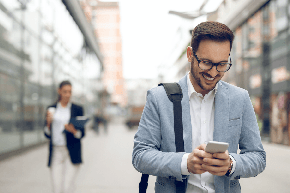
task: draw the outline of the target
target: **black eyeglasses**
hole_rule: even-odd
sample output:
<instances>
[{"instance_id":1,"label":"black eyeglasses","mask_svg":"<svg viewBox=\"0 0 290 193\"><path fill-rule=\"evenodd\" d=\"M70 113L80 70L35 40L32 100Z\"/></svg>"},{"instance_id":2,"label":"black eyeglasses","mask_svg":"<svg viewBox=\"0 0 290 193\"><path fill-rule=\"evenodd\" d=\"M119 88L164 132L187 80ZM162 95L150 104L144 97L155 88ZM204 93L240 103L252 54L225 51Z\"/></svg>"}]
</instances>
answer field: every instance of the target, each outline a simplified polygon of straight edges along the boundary
<instances>
[{"instance_id":1,"label":"black eyeglasses","mask_svg":"<svg viewBox=\"0 0 290 193\"><path fill-rule=\"evenodd\" d=\"M213 66L216 66L216 70L219 72L225 72L229 70L232 64L231 63L231 56L230 59L230 63L225 62L215 63L212 62L207 60L200 60L195 53L194 51L193 53L198 62L198 65L201 70L211 70Z\"/></svg>"}]
</instances>

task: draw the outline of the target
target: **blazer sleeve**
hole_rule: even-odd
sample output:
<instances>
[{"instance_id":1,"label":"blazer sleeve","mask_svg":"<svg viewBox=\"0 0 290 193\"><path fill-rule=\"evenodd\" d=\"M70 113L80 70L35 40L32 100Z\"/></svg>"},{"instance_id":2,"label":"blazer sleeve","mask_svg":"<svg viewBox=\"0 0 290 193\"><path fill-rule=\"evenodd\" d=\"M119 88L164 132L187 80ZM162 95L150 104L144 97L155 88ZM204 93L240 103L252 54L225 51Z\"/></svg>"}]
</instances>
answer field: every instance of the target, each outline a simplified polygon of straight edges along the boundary
<instances>
[{"instance_id":1,"label":"blazer sleeve","mask_svg":"<svg viewBox=\"0 0 290 193\"><path fill-rule=\"evenodd\" d=\"M232 180L233 179L246 178L251 177L255 177L265 169L266 165L266 153L263 148L261 141L260 133L255 114L254 110L249 97L248 92L245 92L244 101L242 120L242 124L240 137L239 144L240 154L230 153L236 161L236 167L234 173L230 176Z\"/></svg>"},{"instance_id":2,"label":"blazer sleeve","mask_svg":"<svg viewBox=\"0 0 290 193\"><path fill-rule=\"evenodd\" d=\"M132 163L135 169L139 172L156 176L165 177L169 178L174 177L180 181L182 180L181 167L182 156L186 153L184 152L180 153L172 152L163 152L160 150L161 146L161 141L162 137L161 132L161 126L160 113L158 107L157 101L152 90L147 91L147 101L142 114L137 133L135 134L134 141L134 146L132 156Z\"/></svg>"}]
</instances>

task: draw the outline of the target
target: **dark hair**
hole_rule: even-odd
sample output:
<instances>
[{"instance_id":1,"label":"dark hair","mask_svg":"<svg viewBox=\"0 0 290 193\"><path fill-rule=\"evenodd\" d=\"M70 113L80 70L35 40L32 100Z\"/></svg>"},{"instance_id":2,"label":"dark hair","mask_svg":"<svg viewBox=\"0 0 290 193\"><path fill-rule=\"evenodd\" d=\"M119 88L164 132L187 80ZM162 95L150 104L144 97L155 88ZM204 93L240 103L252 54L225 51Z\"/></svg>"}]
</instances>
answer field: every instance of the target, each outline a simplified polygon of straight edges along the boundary
<instances>
[{"instance_id":1,"label":"dark hair","mask_svg":"<svg viewBox=\"0 0 290 193\"><path fill-rule=\"evenodd\" d=\"M63 81L62 81L59 86L59 88L60 90L63 86L68 85L72 86L71 82L67 80ZM57 101L59 102L61 98L60 94L59 96L58 94L58 100Z\"/></svg>"},{"instance_id":2,"label":"dark hair","mask_svg":"<svg viewBox=\"0 0 290 193\"><path fill-rule=\"evenodd\" d=\"M230 43L230 50L232 47L232 43L234 39L234 35L232 31L224 24L218 22L212 21L206 21L208 22L203 22L197 25L192 32L191 46L194 52L197 52L201 40L211 40L220 42L227 41L227 39Z\"/></svg>"}]
</instances>

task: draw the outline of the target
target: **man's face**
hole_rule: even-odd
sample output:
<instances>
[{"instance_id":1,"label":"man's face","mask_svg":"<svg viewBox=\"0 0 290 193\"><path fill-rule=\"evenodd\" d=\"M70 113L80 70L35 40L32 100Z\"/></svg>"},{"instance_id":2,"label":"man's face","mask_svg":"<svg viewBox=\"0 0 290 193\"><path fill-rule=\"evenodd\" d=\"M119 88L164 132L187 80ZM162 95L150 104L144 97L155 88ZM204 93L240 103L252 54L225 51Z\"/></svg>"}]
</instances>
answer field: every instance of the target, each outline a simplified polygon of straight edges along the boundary
<instances>
[{"instance_id":1,"label":"man's face","mask_svg":"<svg viewBox=\"0 0 290 193\"><path fill-rule=\"evenodd\" d=\"M193 86L197 93L201 93L203 96L209 92L214 89L219 80L223 77L225 72L219 72L216 70L216 66L214 66L209 70L203 70L199 68L197 59L195 57L192 52L192 48L188 46L187 53L188 60L191 64L191 71L190 69L191 74L190 79ZM219 42L210 40L202 40L199 45L199 47L196 54L199 60L205 60L210 61L214 63L224 62L228 62L230 51L230 41Z\"/></svg>"}]
</instances>

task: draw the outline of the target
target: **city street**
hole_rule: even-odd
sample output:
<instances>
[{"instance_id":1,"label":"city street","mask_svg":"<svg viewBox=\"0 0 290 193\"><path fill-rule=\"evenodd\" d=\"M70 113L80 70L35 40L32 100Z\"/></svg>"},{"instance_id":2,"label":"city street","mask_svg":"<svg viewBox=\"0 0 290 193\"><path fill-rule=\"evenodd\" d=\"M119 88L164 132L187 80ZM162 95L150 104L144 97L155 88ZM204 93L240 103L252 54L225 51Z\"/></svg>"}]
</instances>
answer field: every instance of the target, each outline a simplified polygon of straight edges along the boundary
<instances>
[{"instance_id":1,"label":"city street","mask_svg":"<svg viewBox=\"0 0 290 193\"><path fill-rule=\"evenodd\" d=\"M79 174L77 184L77 189L76 193L137 193L141 174L134 169L131 163L131 158L133 143L133 137L136 131L135 129L130 131L123 125L121 120L109 123L109 131L107 135L100 125L100 132L98 136L92 129L87 129L86 137L83 140L83 157L84 163ZM48 149L47 144L34 149L17 156L4 160L0 162L0 193L51 193L50 175L48 167L46 167L48 154ZM266 193L272 193L274 192L285 193L289 192L290 168L288 164L290 163L290 148L286 146L269 144L265 142L264 147L267 153L267 166L265 171L255 178L241 179L242 192L249 193L257 193L261 192ZM153 193L155 177L151 177L147 193Z\"/></svg>"}]
</instances>

